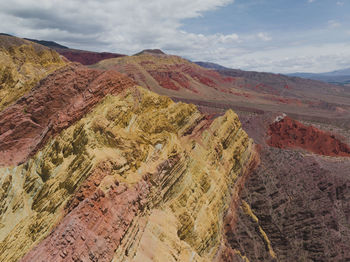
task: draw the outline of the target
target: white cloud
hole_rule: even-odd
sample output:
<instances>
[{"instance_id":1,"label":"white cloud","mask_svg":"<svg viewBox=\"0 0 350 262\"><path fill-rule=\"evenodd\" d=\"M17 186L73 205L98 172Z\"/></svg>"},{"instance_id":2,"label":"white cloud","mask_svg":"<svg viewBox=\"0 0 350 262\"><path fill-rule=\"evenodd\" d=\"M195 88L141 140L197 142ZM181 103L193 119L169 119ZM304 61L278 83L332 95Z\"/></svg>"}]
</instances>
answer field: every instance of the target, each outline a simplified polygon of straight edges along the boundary
<instances>
[{"instance_id":1,"label":"white cloud","mask_svg":"<svg viewBox=\"0 0 350 262\"><path fill-rule=\"evenodd\" d=\"M308 3L312 3L316 1L314 0L308 0Z\"/></svg>"},{"instance_id":2,"label":"white cloud","mask_svg":"<svg viewBox=\"0 0 350 262\"><path fill-rule=\"evenodd\" d=\"M198 17L207 11L233 3L233 0L153 0L146 1L142 0L122 0L118 1L108 0L74 0L66 1L54 0L50 1L42 0L15 0L11 2L5 1L0 1L0 31L11 33L24 37L33 37L54 40L64 43L73 47L103 50L107 48L110 50L128 53L136 52L143 48L160 47L174 45L174 42L187 41L200 43L204 41L225 42L238 40L238 36L234 34L228 35L217 34L206 38L199 34L191 34L181 31L181 22L185 19Z\"/></svg>"},{"instance_id":3,"label":"white cloud","mask_svg":"<svg viewBox=\"0 0 350 262\"><path fill-rule=\"evenodd\" d=\"M210 61L219 63L229 67L278 72L309 71L328 71L339 68L350 61L350 46L346 45L329 44L321 47L305 41L306 37L290 36L288 32L254 32L221 34L223 33L203 34L193 33L183 30L182 23L186 19L204 16L205 12L231 4L235 0L148 0L50 0L14 0L10 1L0 1L0 32L11 33L21 37L33 38L56 41L70 47L90 50L115 52L127 54L132 54L146 48L160 48L169 53L179 55L192 60ZM328 34L330 30L325 28L319 35ZM338 21L329 22L328 26L337 26ZM327 37L327 39L336 39L336 37Z\"/></svg>"},{"instance_id":4,"label":"white cloud","mask_svg":"<svg viewBox=\"0 0 350 262\"><path fill-rule=\"evenodd\" d=\"M328 23L328 28L335 29L333 28L337 28L341 26L341 23L336 20L329 20Z\"/></svg>"},{"instance_id":5,"label":"white cloud","mask_svg":"<svg viewBox=\"0 0 350 262\"><path fill-rule=\"evenodd\" d=\"M344 4L345 3L341 1L337 1L336 4L339 6L343 6Z\"/></svg>"},{"instance_id":6,"label":"white cloud","mask_svg":"<svg viewBox=\"0 0 350 262\"><path fill-rule=\"evenodd\" d=\"M221 43L239 42L241 42L241 41L238 35L236 34L225 35L219 34L220 35L216 35Z\"/></svg>"},{"instance_id":7,"label":"white cloud","mask_svg":"<svg viewBox=\"0 0 350 262\"><path fill-rule=\"evenodd\" d=\"M257 34L257 37L260 39L264 41L269 41L273 39L268 35L268 34L261 32Z\"/></svg>"},{"instance_id":8,"label":"white cloud","mask_svg":"<svg viewBox=\"0 0 350 262\"><path fill-rule=\"evenodd\" d=\"M226 53L221 53L217 54L217 62L221 62L225 66L231 67L233 63L238 68L258 71L279 72L283 73L302 72L324 72L331 71L336 69L349 67L350 55L350 43L348 44L327 44L315 46L314 45L282 47L274 49L257 51L249 53L241 53L241 50L232 50L232 56L227 56L227 54L231 52L226 50Z\"/></svg>"}]
</instances>

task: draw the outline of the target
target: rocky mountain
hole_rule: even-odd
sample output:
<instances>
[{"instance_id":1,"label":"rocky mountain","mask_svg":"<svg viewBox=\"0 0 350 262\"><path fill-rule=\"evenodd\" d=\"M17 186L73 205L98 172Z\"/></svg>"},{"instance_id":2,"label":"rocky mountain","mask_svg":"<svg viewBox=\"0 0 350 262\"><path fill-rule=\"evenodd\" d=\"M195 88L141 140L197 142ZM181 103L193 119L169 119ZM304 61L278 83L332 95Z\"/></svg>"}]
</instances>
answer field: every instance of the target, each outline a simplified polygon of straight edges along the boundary
<instances>
[{"instance_id":1,"label":"rocky mountain","mask_svg":"<svg viewBox=\"0 0 350 262\"><path fill-rule=\"evenodd\" d=\"M346 69L338 70L330 72L322 73L295 73L289 75L291 76L301 77L303 78L317 80L335 84L346 86L350 86L350 67Z\"/></svg>"},{"instance_id":2,"label":"rocky mountain","mask_svg":"<svg viewBox=\"0 0 350 262\"><path fill-rule=\"evenodd\" d=\"M39 40L27 38L23 38L26 40L37 43L38 44L48 47L52 49L70 49L66 46L64 46L53 41Z\"/></svg>"},{"instance_id":3,"label":"rocky mountain","mask_svg":"<svg viewBox=\"0 0 350 262\"><path fill-rule=\"evenodd\" d=\"M34 87L39 81L57 69L65 65L65 62L60 58L59 54L52 50L43 46L33 43L23 39L14 37L7 35L1 35L0 38L0 112L7 106L12 104L12 103Z\"/></svg>"},{"instance_id":4,"label":"rocky mountain","mask_svg":"<svg viewBox=\"0 0 350 262\"><path fill-rule=\"evenodd\" d=\"M224 73L230 71L229 75L234 74L239 75L243 75L248 76L248 73L251 77L254 74L261 74L260 78L265 74L265 76L269 75L269 76L274 78L278 81L278 77L284 76L284 82L287 76L294 78L296 77L311 80L321 81L326 83L344 86L350 86L350 68L323 73L304 73L300 72L283 75L269 74L265 73L261 72L249 72L241 70L233 69L225 67L215 63L205 62L194 62L203 67L210 69L221 70L226 70L222 72ZM310 82L304 81L298 79L301 85L305 84L310 86ZM274 81L271 82L274 83Z\"/></svg>"},{"instance_id":5,"label":"rocky mountain","mask_svg":"<svg viewBox=\"0 0 350 262\"><path fill-rule=\"evenodd\" d=\"M193 62L196 64L202 67L210 69L220 70L224 70L229 69L229 68L222 66L218 64L209 62L205 62L197 61L198 62Z\"/></svg>"},{"instance_id":6,"label":"rocky mountain","mask_svg":"<svg viewBox=\"0 0 350 262\"><path fill-rule=\"evenodd\" d=\"M177 103L135 85L132 80L114 71L93 70L77 64L68 64L47 77L15 103L0 112L1 125L0 136L1 229L0 261L122 261L131 259L137 261L153 260L210 261L216 256L220 248L224 225L224 217L231 203L235 201L246 177L259 161L258 153L253 142L242 129L237 115L229 109L223 116L214 119L202 113L193 104Z\"/></svg>"},{"instance_id":7,"label":"rocky mountain","mask_svg":"<svg viewBox=\"0 0 350 262\"><path fill-rule=\"evenodd\" d=\"M220 70L206 69L180 57L170 55L150 53L140 54L140 55L104 60L91 67L95 68L115 70L126 74L133 79L140 85L160 94L166 95L174 99L194 103L207 112L212 113L223 112L230 108L237 111L258 113L267 112L284 112L291 116L300 120L320 120L350 127L350 89L317 81L268 73L251 72L231 69Z\"/></svg>"},{"instance_id":8,"label":"rocky mountain","mask_svg":"<svg viewBox=\"0 0 350 262\"><path fill-rule=\"evenodd\" d=\"M97 52L74 49L64 46L53 41L51 41L31 39L26 38L26 40L28 40L55 50L57 52L66 58L70 61L74 62L78 62L84 65L91 65L96 63L102 60L110 58L112 58L121 57L125 55L120 54L105 52Z\"/></svg>"},{"instance_id":9,"label":"rocky mountain","mask_svg":"<svg viewBox=\"0 0 350 262\"><path fill-rule=\"evenodd\" d=\"M209 70L180 57L168 55L159 50L146 50L136 55L107 59L89 67L66 60L50 74L20 94L9 92L9 99L14 102L5 105L0 116L0 261L213 261L346 261L350 259L348 245L350 238L350 146L349 116L350 98L343 87L328 85L330 92L323 83L275 75L250 72ZM10 37L1 43L5 49L28 41ZM6 62L16 61L17 52ZM31 55L38 59L41 53L35 52ZM34 48L48 49L35 43Z\"/></svg>"}]
</instances>

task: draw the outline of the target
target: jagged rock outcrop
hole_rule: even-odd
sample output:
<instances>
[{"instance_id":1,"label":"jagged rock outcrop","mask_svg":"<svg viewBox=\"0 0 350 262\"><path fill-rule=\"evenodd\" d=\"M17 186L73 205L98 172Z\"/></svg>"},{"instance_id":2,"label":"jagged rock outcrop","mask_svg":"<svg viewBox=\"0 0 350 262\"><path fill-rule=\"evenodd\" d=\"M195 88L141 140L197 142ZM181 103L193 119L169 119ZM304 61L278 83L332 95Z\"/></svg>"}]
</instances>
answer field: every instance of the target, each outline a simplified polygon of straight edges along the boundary
<instances>
[{"instance_id":1,"label":"jagged rock outcrop","mask_svg":"<svg viewBox=\"0 0 350 262\"><path fill-rule=\"evenodd\" d=\"M270 124L268 132L269 137L267 141L268 145L280 148L301 148L312 152L318 154L328 156L345 156L350 157L350 147L338 139L331 133L322 131L312 126L307 126L287 116L280 119L274 121L274 123Z\"/></svg>"},{"instance_id":2,"label":"jagged rock outcrop","mask_svg":"<svg viewBox=\"0 0 350 262\"><path fill-rule=\"evenodd\" d=\"M345 261L350 260L348 245L350 238L350 192L349 179L350 169L349 146L323 129L338 131L349 139L350 133L341 127L348 125L350 103L346 95L340 96L335 92L328 98L330 90L323 92L321 97L313 97L313 92L281 81L272 86L259 82L260 73L248 73L249 79L238 76L224 76L212 70L207 70L179 57L166 55L157 50L147 50L138 55L102 61L93 69L77 64L65 65L39 82L36 86L14 94L20 97L0 113L0 261L85 261ZM288 117L282 117L265 112L277 112L285 109L289 116L318 120L317 128L309 127ZM22 52L22 39L10 38L12 42L3 42L2 46ZM135 85L134 81L153 91L199 105L200 111L195 106L160 96ZM33 44L33 57L46 48ZM243 129L237 116L230 107L236 108L243 124ZM322 125L325 118L330 126ZM126 73L132 80L116 71ZM21 89L17 84L13 90Z\"/></svg>"},{"instance_id":3,"label":"jagged rock outcrop","mask_svg":"<svg viewBox=\"0 0 350 262\"><path fill-rule=\"evenodd\" d=\"M350 196L349 178L350 170L350 161L322 159L316 156L304 156L298 152L274 148L266 148L261 154L262 166L252 173L241 194L242 199L241 206L236 212L226 217L226 244L228 248L221 261L242 261L232 255L235 251L251 261L346 261L350 259L348 244L350 240L349 220L350 208L349 202Z\"/></svg>"},{"instance_id":4,"label":"jagged rock outcrop","mask_svg":"<svg viewBox=\"0 0 350 262\"><path fill-rule=\"evenodd\" d=\"M0 38L0 112L5 108L13 103L23 95L29 91L42 79L57 69L65 65L65 63L55 51L45 47L16 37L1 35Z\"/></svg>"},{"instance_id":5,"label":"jagged rock outcrop","mask_svg":"<svg viewBox=\"0 0 350 262\"><path fill-rule=\"evenodd\" d=\"M211 261L219 253L224 230L223 218L233 198L237 200L248 171L258 163L258 156L252 141L242 129L237 115L230 110L223 116L213 119L199 112L194 105L175 103L168 98L156 95L142 88L126 88L117 96L108 95L88 114L50 140L33 157L17 167L0 168L1 194L2 201L0 216L0 261L16 261L24 255L21 261L187 261Z\"/></svg>"},{"instance_id":6,"label":"jagged rock outcrop","mask_svg":"<svg viewBox=\"0 0 350 262\"><path fill-rule=\"evenodd\" d=\"M114 71L106 71L94 70L75 64L69 64L49 76L45 79L28 94L24 96L13 105L9 107L0 113L0 166L9 165L15 165L24 162L47 142L50 137L58 133L78 120L85 114L95 105L108 94L116 94L120 92L124 89L135 85L132 81L126 77Z\"/></svg>"},{"instance_id":7,"label":"jagged rock outcrop","mask_svg":"<svg viewBox=\"0 0 350 262\"><path fill-rule=\"evenodd\" d=\"M225 247L221 255L221 261L341 261L346 261L350 259L350 254L347 246L350 239L350 222L349 218L350 210L349 200L350 194L349 180L350 168L350 159L346 157L328 157L287 149L271 147L266 144L268 127L275 124L273 116L261 116L241 117L244 128L250 136L261 145L261 164L248 178L242 191L240 205L231 207L225 219L225 234L224 243ZM260 130L265 130L265 134Z\"/></svg>"}]
</instances>

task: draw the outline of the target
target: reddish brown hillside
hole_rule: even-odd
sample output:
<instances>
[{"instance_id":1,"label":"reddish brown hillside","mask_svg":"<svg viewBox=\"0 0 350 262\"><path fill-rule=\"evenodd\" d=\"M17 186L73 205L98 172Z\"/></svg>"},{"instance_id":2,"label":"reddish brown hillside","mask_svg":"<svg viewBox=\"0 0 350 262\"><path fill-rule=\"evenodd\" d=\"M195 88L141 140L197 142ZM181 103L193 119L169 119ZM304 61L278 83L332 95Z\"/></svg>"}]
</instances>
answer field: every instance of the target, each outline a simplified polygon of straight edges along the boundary
<instances>
[{"instance_id":1,"label":"reddish brown hillside","mask_svg":"<svg viewBox=\"0 0 350 262\"><path fill-rule=\"evenodd\" d=\"M110 53L104 52L100 53L96 52L83 51L71 49L59 49L58 52L69 60L73 62L78 62L84 65L91 65L97 63L102 60L112 58L121 57L125 55L120 54Z\"/></svg>"},{"instance_id":2,"label":"reddish brown hillside","mask_svg":"<svg viewBox=\"0 0 350 262\"><path fill-rule=\"evenodd\" d=\"M107 71L93 70L76 64L72 64L57 71L46 78L35 88L30 93L19 100L12 106L1 112L0 117L0 165L8 165L20 163L24 161L33 153L51 136L59 132L81 118L86 113L97 103L108 94L115 94L133 85L132 81L126 77L114 71Z\"/></svg>"},{"instance_id":3,"label":"reddish brown hillside","mask_svg":"<svg viewBox=\"0 0 350 262\"><path fill-rule=\"evenodd\" d=\"M39 44L38 46L45 46L55 50L56 51L65 57L70 61L74 62L78 62L84 65L91 65L97 63L102 60L112 58L121 57L125 55L115 53L103 52L99 53L99 52L88 51L76 49L72 49L52 41L39 40L33 39L25 38L26 40Z\"/></svg>"},{"instance_id":4,"label":"reddish brown hillside","mask_svg":"<svg viewBox=\"0 0 350 262\"><path fill-rule=\"evenodd\" d=\"M279 148L301 148L312 152L317 154L329 156L350 156L350 147L342 142L330 133L324 132L312 126L306 126L299 122L288 117L284 117L281 121L277 121L270 125L268 133L270 136L267 143L271 146Z\"/></svg>"},{"instance_id":5,"label":"reddish brown hillside","mask_svg":"<svg viewBox=\"0 0 350 262\"><path fill-rule=\"evenodd\" d=\"M255 141L261 145L261 164L248 178L240 195L240 205L237 209L237 203L232 203L225 220L224 248L219 261L225 262L248 261L325 261L350 261L350 253L348 247L350 239L350 177L350 158L324 157L317 154L304 154L297 150L272 147L266 144L266 137L270 125L277 115L268 114L250 115L242 114L240 117L243 128Z\"/></svg>"},{"instance_id":6,"label":"reddish brown hillside","mask_svg":"<svg viewBox=\"0 0 350 262\"><path fill-rule=\"evenodd\" d=\"M218 111L224 112L228 107L240 111L244 108L250 112L262 111L267 112L285 112L299 119L310 117L339 122L343 125L349 125L350 104L349 99L350 91L341 87L310 80L289 77L281 75L233 70L226 72L207 69L180 57L165 54L159 51L157 52L144 51L137 55L103 60L92 67L115 70L126 74L140 85L160 94L166 95L177 100L187 101L199 105L206 104L205 110L209 112Z\"/></svg>"}]
</instances>

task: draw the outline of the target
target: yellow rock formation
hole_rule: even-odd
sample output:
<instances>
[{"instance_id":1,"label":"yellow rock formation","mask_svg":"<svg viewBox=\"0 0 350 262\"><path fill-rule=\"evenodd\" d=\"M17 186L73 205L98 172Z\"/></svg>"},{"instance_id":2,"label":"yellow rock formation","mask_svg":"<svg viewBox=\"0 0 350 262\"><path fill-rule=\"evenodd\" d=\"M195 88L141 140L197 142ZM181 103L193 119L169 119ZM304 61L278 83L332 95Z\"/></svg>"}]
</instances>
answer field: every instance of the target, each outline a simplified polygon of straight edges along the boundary
<instances>
[{"instance_id":1,"label":"yellow rock formation","mask_svg":"<svg viewBox=\"0 0 350 262\"><path fill-rule=\"evenodd\" d=\"M65 63L60 57L58 53L53 50L34 44L27 41L23 40L15 45L14 44L7 46L6 40L12 42L17 39L13 37L2 36L0 40L0 112L6 107L14 102L31 89L42 79L57 69L63 66Z\"/></svg>"},{"instance_id":2,"label":"yellow rock formation","mask_svg":"<svg viewBox=\"0 0 350 262\"><path fill-rule=\"evenodd\" d=\"M211 121L201 114L194 105L175 103L167 97L160 96L138 87L126 91L118 96L108 96L85 117L53 139L30 160L19 166L0 169L0 261L16 261L47 236L60 221L65 214L64 208L82 183L97 170L101 163L108 163L111 167L98 186L102 191L107 192L116 180L133 188L146 174L158 174L150 176L151 192L147 200L147 209L139 211L133 222L134 230L129 230L115 252L113 261L212 261L218 253L223 231L223 218L235 194L244 181L243 173L251 161L255 161L257 156L252 141L242 129L237 115L229 109L226 114ZM168 160L174 161L172 169L159 168Z\"/></svg>"}]
</instances>

